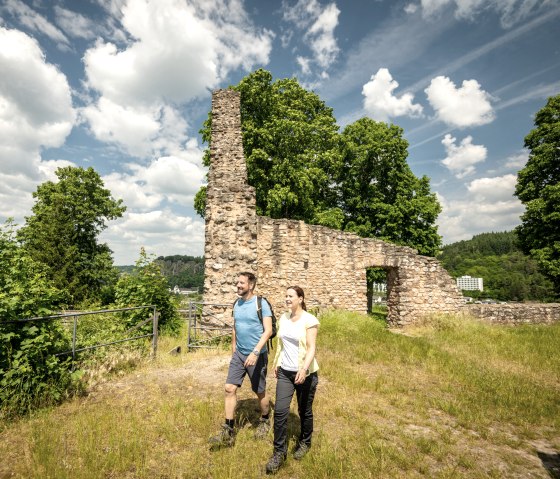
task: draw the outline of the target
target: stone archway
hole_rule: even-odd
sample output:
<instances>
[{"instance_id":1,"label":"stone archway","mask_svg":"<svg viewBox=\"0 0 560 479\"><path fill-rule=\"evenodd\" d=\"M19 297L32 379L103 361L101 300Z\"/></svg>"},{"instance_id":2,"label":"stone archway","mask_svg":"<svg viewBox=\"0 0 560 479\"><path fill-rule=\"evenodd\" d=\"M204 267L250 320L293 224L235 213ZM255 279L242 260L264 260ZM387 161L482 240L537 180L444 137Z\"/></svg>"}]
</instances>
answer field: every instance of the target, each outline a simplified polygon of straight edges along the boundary
<instances>
[{"instance_id":1,"label":"stone archway","mask_svg":"<svg viewBox=\"0 0 560 479\"><path fill-rule=\"evenodd\" d=\"M210 303L230 303L235 291L233 286L237 274L242 271L253 271L258 277L257 290L269 298L277 311L284 309L284 293L287 286L297 284L303 287L310 304L367 312L366 268L374 266L387 269L390 286L388 298L388 322L395 327L412 323L423 316L437 312L458 312L463 306L463 299L454 281L436 259L419 255L414 249L396 245L372 238L361 238L353 234L292 220L267 218L256 215L255 191L247 182L247 169L242 146L239 93L232 90L218 90L212 94L212 142L210 146L211 158L207 189L204 300Z\"/></svg>"}]
</instances>

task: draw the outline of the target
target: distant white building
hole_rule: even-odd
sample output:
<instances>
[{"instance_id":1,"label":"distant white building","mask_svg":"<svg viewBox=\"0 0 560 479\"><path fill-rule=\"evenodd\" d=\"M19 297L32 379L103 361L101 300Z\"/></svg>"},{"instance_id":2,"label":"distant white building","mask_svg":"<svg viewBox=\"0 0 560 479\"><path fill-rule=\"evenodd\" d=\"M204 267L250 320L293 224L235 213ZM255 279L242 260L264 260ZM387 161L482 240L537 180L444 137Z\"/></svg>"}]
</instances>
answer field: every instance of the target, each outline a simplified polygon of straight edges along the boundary
<instances>
[{"instance_id":1,"label":"distant white building","mask_svg":"<svg viewBox=\"0 0 560 479\"><path fill-rule=\"evenodd\" d=\"M477 278L466 275L467 276L462 276L456 279L456 283L459 290L476 290L483 291L483 278Z\"/></svg>"}]
</instances>

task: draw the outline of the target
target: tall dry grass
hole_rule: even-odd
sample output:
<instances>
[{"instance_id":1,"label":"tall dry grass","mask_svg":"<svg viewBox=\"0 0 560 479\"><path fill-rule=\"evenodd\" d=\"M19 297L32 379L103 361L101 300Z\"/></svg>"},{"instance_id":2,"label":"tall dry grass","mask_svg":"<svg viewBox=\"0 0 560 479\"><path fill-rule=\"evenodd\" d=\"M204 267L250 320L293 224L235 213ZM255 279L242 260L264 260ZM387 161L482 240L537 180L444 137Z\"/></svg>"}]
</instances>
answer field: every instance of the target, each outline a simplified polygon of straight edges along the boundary
<instances>
[{"instance_id":1,"label":"tall dry grass","mask_svg":"<svg viewBox=\"0 0 560 479\"><path fill-rule=\"evenodd\" d=\"M382 320L354 313L330 312L322 314L317 353L320 366L320 383L315 404L315 434L311 452L300 462L290 459L276 476L284 478L344 478L359 477L392 478L500 478L551 477L560 449L560 325L507 327L495 326L464 318L436 317L415 328L396 334L388 330ZM0 435L0 448L3 452L0 478L255 478L264 476L264 465L272 450L271 441L255 441L251 424L258 420L258 407L247 384L239 391L239 431L235 447L211 452L206 439L218 429L223 417L222 384L226 374L227 349L168 355L180 340L161 338L159 359L131 372L122 373L91 394L7 426ZM292 443L299 429L295 408L288 427Z\"/></svg>"}]
</instances>

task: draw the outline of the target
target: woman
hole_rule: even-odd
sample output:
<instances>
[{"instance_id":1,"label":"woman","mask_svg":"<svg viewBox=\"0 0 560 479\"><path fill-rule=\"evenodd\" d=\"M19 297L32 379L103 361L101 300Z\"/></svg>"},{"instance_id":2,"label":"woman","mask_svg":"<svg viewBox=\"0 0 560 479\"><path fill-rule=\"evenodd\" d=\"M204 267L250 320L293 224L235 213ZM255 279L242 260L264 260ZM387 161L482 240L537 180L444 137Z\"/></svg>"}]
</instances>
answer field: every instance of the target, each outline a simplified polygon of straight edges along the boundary
<instances>
[{"instance_id":1,"label":"woman","mask_svg":"<svg viewBox=\"0 0 560 479\"><path fill-rule=\"evenodd\" d=\"M319 323L316 317L306 311L304 292L299 286L290 286L286 292L286 304L290 310L282 315L279 320L278 339L278 346L273 365L274 374L277 379L276 396L274 415L274 453L266 465L266 473L275 473L287 458L287 425L291 401L295 390L297 398L301 426L299 440L294 455L295 460L301 460L311 447L311 438L313 430L313 416L312 405L318 382L317 372L319 368L315 358L316 340Z\"/></svg>"}]
</instances>

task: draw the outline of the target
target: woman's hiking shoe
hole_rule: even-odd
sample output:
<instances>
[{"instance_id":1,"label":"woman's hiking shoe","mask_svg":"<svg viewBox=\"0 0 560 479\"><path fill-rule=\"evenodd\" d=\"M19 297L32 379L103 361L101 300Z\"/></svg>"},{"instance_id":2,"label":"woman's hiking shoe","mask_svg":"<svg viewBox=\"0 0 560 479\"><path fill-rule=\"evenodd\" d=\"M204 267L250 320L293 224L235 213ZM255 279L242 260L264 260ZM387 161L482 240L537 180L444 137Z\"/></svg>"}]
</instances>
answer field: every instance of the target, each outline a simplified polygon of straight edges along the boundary
<instances>
[{"instance_id":1,"label":"woman's hiking shoe","mask_svg":"<svg viewBox=\"0 0 560 479\"><path fill-rule=\"evenodd\" d=\"M275 451L272 456L269 460L266 465L266 474L275 474L286 460L286 454L281 452Z\"/></svg>"},{"instance_id":2,"label":"woman's hiking shoe","mask_svg":"<svg viewBox=\"0 0 560 479\"><path fill-rule=\"evenodd\" d=\"M234 445L235 441L235 433L234 429L226 424L223 424L221 429L219 433L209 439L209 443L214 447L230 447Z\"/></svg>"},{"instance_id":3,"label":"woman's hiking shoe","mask_svg":"<svg viewBox=\"0 0 560 479\"><path fill-rule=\"evenodd\" d=\"M300 460L306 455L310 448L311 447L304 443L299 442L298 446L294 452L293 456L295 460Z\"/></svg>"},{"instance_id":4,"label":"woman's hiking shoe","mask_svg":"<svg viewBox=\"0 0 560 479\"><path fill-rule=\"evenodd\" d=\"M263 419L261 418L257 427L254 435L256 439L263 439L267 436L270 429L270 420L268 419Z\"/></svg>"}]
</instances>

